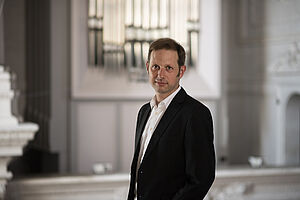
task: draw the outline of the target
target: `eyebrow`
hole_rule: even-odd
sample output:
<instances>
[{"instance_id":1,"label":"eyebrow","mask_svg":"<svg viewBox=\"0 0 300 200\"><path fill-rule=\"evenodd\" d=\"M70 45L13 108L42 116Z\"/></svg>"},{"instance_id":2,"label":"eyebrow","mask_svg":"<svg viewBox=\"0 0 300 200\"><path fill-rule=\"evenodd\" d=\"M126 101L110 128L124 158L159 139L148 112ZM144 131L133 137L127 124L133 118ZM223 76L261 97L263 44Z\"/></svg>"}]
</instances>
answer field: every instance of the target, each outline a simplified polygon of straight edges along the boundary
<instances>
[{"instance_id":1,"label":"eyebrow","mask_svg":"<svg viewBox=\"0 0 300 200\"><path fill-rule=\"evenodd\" d=\"M176 67L170 64L167 64L162 67L174 67L172 68ZM156 66L154 65L160 66L162 66L156 63L154 63L150 66Z\"/></svg>"}]
</instances>

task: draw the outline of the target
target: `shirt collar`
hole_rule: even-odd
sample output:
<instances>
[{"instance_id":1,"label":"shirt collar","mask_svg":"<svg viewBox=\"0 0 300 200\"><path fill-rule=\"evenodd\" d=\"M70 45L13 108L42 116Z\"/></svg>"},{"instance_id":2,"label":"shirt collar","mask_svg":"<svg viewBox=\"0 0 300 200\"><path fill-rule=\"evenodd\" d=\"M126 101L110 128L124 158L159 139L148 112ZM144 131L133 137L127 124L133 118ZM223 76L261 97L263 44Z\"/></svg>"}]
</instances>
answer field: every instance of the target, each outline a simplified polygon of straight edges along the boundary
<instances>
[{"instance_id":1,"label":"shirt collar","mask_svg":"<svg viewBox=\"0 0 300 200\"><path fill-rule=\"evenodd\" d=\"M180 91L181 87L180 85L176 90L167 97L157 105L159 106L160 104L165 105L166 110L167 109L169 105L177 93ZM156 96L153 96L153 97L150 102L151 110L156 104Z\"/></svg>"}]
</instances>

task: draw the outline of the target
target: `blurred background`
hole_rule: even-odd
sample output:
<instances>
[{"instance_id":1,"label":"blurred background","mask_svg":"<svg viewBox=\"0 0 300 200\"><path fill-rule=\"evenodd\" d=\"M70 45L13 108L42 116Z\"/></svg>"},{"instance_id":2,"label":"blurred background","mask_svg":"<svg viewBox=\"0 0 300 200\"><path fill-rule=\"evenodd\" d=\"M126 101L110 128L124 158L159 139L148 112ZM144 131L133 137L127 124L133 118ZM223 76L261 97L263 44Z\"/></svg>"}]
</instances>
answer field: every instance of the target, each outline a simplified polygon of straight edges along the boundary
<instances>
[{"instance_id":1,"label":"blurred background","mask_svg":"<svg viewBox=\"0 0 300 200\"><path fill-rule=\"evenodd\" d=\"M4 66L4 71L9 73L14 97L11 102L11 112L17 119L19 123L30 122L37 124L39 128L34 137L24 148L22 156L14 157L8 164L8 168L12 173L14 178L31 176L60 175L78 175L98 173L111 174L128 174L133 154L136 117L139 109L144 103L150 100L154 93L148 83L145 65L149 44L154 40L161 37L172 37L185 47L187 55L186 65L188 69L181 83L188 93L208 106L213 114L215 141L218 170L231 168L236 169L247 167L298 169L300 164L300 1L292 0L99 0L0 0L0 64ZM299 189L300 185L299 181L294 186Z\"/></svg>"}]
</instances>

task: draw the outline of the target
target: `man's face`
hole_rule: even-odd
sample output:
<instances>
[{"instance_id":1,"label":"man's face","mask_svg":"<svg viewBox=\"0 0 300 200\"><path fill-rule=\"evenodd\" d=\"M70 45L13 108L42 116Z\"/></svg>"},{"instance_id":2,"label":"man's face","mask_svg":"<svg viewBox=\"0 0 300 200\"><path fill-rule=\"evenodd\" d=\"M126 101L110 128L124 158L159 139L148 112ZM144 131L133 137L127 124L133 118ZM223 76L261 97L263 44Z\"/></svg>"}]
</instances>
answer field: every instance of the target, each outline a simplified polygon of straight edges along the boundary
<instances>
[{"instance_id":1,"label":"man's face","mask_svg":"<svg viewBox=\"0 0 300 200\"><path fill-rule=\"evenodd\" d=\"M177 61L178 61L178 57L177 52L173 50L168 50L162 49L160 50L152 51L150 58L150 61L146 63L148 73L149 75L149 81L154 89L156 93L156 95L158 95L163 98L165 98L168 96L177 89L179 85L179 81L183 75L187 67L183 66L179 67Z\"/></svg>"}]
</instances>

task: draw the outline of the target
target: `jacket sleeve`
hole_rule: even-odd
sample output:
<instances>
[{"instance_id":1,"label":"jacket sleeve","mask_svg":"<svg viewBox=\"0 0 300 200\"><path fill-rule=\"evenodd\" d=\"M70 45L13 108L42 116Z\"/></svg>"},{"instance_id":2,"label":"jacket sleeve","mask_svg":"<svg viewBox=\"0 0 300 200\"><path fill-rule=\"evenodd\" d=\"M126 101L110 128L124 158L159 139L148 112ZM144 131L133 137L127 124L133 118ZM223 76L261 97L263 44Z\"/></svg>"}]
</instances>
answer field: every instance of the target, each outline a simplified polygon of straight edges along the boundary
<instances>
[{"instance_id":1,"label":"jacket sleeve","mask_svg":"<svg viewBox=\"0 0 300 200\"><path fill-rule=\"evenodd\" d=\"M203 199L207 193L213 182L215 178L215 155L213 138L213 124L211 115L209 110L205 107L201 107L200 109L195 109L188 119L187 125L185 133L185 156L186 168L185 172L186 176L186 182L183 188L178 191L172 199L175 200L196 200Z\"/></svg>"}]
</instances>

